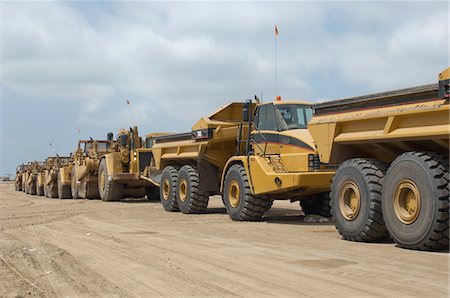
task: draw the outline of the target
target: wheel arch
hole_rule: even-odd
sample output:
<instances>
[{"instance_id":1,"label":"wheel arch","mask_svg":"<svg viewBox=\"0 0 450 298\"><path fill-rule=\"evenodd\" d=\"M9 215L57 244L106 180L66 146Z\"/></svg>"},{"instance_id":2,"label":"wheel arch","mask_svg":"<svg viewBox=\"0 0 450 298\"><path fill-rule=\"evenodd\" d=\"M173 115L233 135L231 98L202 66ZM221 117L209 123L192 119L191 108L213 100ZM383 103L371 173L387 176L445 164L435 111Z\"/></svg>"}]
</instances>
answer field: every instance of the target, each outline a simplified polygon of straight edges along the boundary
<instances>
[{"instance_id":1,"label":"wheel arch","mask_svg":"<svg viewBox=\"0 0 450 298\"><path fill-rule=\"evenodd\" d=\"M244 167L244 168L246 172L248 178L249 176L248 182L253 194L253 187L252 182L250 178L248 165L246 162L246 157L239 156L235 156L235 157L230 158L225 165L224 170L223 168L220 186L220 192L224 193L223 192L223 189L226 175L231 166L238 164Z\"/></svg>"}]
</instances>

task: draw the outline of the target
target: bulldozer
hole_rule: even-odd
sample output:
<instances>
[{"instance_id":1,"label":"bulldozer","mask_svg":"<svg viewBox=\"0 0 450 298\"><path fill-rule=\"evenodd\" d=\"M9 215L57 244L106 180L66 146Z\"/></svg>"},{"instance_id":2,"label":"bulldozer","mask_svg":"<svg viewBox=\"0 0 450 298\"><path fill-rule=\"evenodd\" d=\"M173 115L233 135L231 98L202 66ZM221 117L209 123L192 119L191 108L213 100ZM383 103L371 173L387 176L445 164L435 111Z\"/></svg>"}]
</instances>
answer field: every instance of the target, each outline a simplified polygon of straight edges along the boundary
<instances>
[{"instance_id":1,"label":"bulldozer","mask_svg":"<svg viewBox=\"0 0 450 298\"><path fill-rule=\"evenodd\" d=\"M60 180L62 196L63 198L70 197L75 198L96 199L100 198L98 183L98 179L99 165L102 158L105 154L117 151L117 142L113 141L113 133L108 133L107 140L79 140L77 149L73 154L73 161L71 165L60 169Z\"/></svg>"},{"instance_id":2,"label":"bulldozer","mask_svg":"<svg viewBox=\"0 0 450 298\"><path fill-rule=\"evenodd\" d=\"M44 172L44 196L51 198L56 198L58 197L63 198L63 196L69 197L66 190L62 188L63 185L61 179L62 175L60 175L61 170L60 169L64 167L69 167L71 162L71 157L51 156L46 159L46 168ZM70 182L68 187L70 192Z\"/></svg>"},{"instance_id":3,"label":"bulldozer","mask_svg":"<svg viewBox=\"0 0 450 298\"><path fill-rule=\"evenodd\" d=\"M146 135L146 145L139 135L138 128L135 126L127 130L123 129L119 130L117 137L117 151L105 154L100 160L98 172L99 173L98 186L100 198L105 201L116 201L126 197L142 197L147 196L148 199L155 199L159 200L159 190L147 177L147 168L151 159L151 149L145 148L147 144L151 148L151 140L156 137L164 135L167 133L151 133Z\"/></svg>"}]
</instances>

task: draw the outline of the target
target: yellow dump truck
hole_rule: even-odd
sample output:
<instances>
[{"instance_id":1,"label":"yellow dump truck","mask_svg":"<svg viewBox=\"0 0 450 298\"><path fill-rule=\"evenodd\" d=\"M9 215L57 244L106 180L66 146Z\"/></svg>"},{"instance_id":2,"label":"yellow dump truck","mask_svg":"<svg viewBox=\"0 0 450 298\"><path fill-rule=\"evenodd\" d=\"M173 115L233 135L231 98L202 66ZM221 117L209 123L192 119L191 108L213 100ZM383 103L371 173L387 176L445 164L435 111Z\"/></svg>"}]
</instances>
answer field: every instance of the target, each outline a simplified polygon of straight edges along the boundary
<instances>
[{"instance_id":1,"label":"yellow dump truck","mask_svg":"<svg viewBox=\"0 0 450 298\"><path fill-rule=\"evenodd\" d=\"M297 101L278 101L256 105L250 102L242 103L232 103L201 119L194 125L191 133L164 136L156 138L152 148L153 158L149 176L154 180L160 180L160 194L162 204L167 211L181 211L185 213L201 213L207 206L210 195L222 194L229 216L234 220L259 220L271 206L274 199L300 200L306 214L315 213L330 217L328 193L334 170L319 166L314 142L307 129L307 124L312 115L311 103Z\"/></svg>"},{"instance_id":2,"label":"yellow dump truck","mask_svg":"<svg viewBox=\"0 0 450 298\"><path fill-rule=\"evenodd\" d=\"M98 172L99 173L98 184L100 198L105 201L115 201L120 200L125 197L143 197L146 195L148 199L155 199L159 200L159 189L148 178L147 170L151 157L151 149L146 148L138 132L138 128L135 126L127 131L123 129L120 130L117 137L117 150L105 154L100 160ZM148 143L155 137L165 135L162 133L152 133L146 135Z\"/></svg>"},{"instance_id":3,"label":"yellow dump truck","mask_svg":"<svg viewBox=\"0 0 450 298\"><path fill-rule=\"evenodd\" d=\"M384 238L389 234L399 246L412 249L429 250L447 249L449 242L449 145L450 123L449 89L450 67L439 75L439 83L412 88L323 103L315 105L315 114L308 127L317 147L320 164L326 165L333 164L338 166L331 188L331 208L336 227L344 239L359 241L376 241Z\"/></svg>"},{"instance_id":4,"label":"yellow dump truck","mask_svg":"<svg viewBox=\"0 0 450 298\"><path fill-rule=\"evenodd\" d=\"M96 199L100 198L98 184L98 171L101 158L106 154L117 150L117 144L113 140L112 132L108 136L107 140L79 140L77 149L73 154L73 162L70 166L64 167L60 169L60 182L63 187L64 191L63 197L81 198L90 199Z\"/></svg>"},{"instance_id":5,"label":"yellow dump truck","mask_svg":"<svg viewBox=\"0 0 450 298\"><path fill-rule=\"evenodd\" d=\"M65 173L61 173L60 169L70 167L71 161L71 157L51 156L46 159L46 168L44 172L44 194L46 197L53 198L62 197L67 191L63 189L63 185L68 185L69 190L70 192L70 178L68 183L64 184L62 182L61 177L64 177Z\"/></svg>"}]
</instances>

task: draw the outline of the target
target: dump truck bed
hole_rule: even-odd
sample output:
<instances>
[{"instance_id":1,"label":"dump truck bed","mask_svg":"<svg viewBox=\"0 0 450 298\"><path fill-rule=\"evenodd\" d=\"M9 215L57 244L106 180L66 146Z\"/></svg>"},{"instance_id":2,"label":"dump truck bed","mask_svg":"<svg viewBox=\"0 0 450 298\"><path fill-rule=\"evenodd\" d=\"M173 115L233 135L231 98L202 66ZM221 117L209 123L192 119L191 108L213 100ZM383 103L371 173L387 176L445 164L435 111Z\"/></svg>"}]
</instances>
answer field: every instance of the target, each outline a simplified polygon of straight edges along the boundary
<instances>
[{"instance_id":1,"label":"dump truck bed","mask_svg":"<svg viewBox=\"0 0 450 298\"><path fill-rule=\"evenodd\" d=\"M439 98L438 84L431 84L416 87L320 103L314 105L314 117L308 125L308 129L316 142L321 161L325 163L338 164L349 158L360 157L370 157L389 162L401 153L411 151L432 151L448 155L450 126L449 116L450 112L448 98Z\"/></svg>"},{"instance_id":2,"label":"dump truck bed","mask_svg":"<svg viewBox=\"0 0 450 298\"><path fill-rule=\"evenodd\" d=\"M436 100L438 96L438 84L427 84L429 85L424 85L403 89L360 96L320 103L314 105L315 115L319 116L322 115L334 113L340 113L353 111L361 109L368 109L379 108L389 106L395 106L432 100Z\"/></svg>"}]
</instances>

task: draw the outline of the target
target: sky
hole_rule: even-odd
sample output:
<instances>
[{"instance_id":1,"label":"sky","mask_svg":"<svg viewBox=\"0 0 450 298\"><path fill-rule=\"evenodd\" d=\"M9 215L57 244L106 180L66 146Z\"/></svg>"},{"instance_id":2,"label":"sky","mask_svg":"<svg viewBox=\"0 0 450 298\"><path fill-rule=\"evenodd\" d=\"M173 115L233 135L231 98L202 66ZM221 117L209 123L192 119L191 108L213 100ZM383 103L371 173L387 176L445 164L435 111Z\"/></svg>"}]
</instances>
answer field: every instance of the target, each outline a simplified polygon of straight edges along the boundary
<instances>
[{"instance_id":1,"label":"sky","mask_svg":"<svg viewBox=\"0 0 450 298\"><path fill-rule=\"evenodd\" d=\"M449 65L449 5L447 1L397 2L380 1L252 2L152 2L81 1L54 2L48 1L0 1L0 116L0 175L14 172L17 164L33 160L43 160L51 154L67 155L75 149L78 139L95 138L104 139L107 133L137 125L142 136L150 132L186 132L199 119L231 101L242 101L257 95L270 102L278 94L284 99L299 99L315 102L342 98L437 82L437 74ZM275 24L278 28L276 59L278 68L275 73Z\"/></svg>"}]
</instances>

